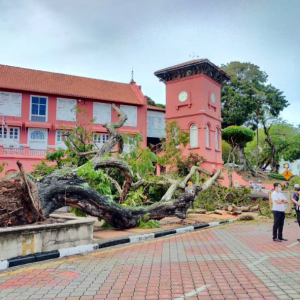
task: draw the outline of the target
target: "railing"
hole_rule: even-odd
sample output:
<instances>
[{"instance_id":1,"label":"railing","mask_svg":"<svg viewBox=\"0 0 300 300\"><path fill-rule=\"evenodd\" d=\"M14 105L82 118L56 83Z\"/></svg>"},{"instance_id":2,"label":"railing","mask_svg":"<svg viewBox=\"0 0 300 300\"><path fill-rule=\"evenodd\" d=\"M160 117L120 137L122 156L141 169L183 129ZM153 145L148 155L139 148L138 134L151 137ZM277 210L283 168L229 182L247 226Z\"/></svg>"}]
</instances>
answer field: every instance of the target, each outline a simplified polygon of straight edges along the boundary
<instances>
[{"instance_id":1,"label":"railing","mask_svg":"<svg viewBox=\"0 0 300 300\"><path fill-rule=\"evenodd\" d=\"M0 155L16 155L35 156L41 156L45 157L49 151L50 153L56 149L51 149L47 150L43 149L31 149L27 146L15 147L3 147L1 144L0 147Z\"/></svg>"},{"instance_id":2,"label":"railing","mask_svg":"<svg viewBox=\"0 0 300 300\"><path fill-rule=\"evenodd\" d=\"M13 154L24 155L25 153L25 152L24 148L11 148L13 147L5 148L3 146L2 150L2 154Z\"/></svg>"},{"instance_id":3,"label":"railing","mask_svg":"<svg viewBox=\"0 0 300 300\"><path fill-rule=\"evenodd\" d=\"M48 150L40 149L30 149L29 151L29 155L38 156L46 156L46 155L48 152Z\"/></svg>"}]
</instances>

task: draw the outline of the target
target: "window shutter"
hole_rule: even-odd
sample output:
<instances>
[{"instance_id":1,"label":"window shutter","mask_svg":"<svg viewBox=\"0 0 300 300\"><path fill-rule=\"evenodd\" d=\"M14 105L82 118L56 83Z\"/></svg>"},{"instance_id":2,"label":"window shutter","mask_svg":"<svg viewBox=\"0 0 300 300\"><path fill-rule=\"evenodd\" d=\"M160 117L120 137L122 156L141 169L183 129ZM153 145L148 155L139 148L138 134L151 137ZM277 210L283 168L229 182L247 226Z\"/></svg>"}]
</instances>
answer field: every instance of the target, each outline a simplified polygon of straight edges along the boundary
<instances>
[{"instance_id":1,"label":"window shutter","mask_svg":"<svg viewBox=\"0 0 300 300\"><path fill-rule=\"evenodd\" d=\"M198 139L198 128L196 124L192 124L190 127L190 148L197 148L199 146Z\"/></svg>"},{"instance_id":2,"label":"window shutter","mask_svg":"<svg viewBox=\"0 0 300 300\"><path fill-rule=\"evenodd\" d=\"M109 122L111 122L111 106L110 104L94 102L93 105L93 113L94 123L99 124L105 124Z\"/></svg>"}]
</instances>

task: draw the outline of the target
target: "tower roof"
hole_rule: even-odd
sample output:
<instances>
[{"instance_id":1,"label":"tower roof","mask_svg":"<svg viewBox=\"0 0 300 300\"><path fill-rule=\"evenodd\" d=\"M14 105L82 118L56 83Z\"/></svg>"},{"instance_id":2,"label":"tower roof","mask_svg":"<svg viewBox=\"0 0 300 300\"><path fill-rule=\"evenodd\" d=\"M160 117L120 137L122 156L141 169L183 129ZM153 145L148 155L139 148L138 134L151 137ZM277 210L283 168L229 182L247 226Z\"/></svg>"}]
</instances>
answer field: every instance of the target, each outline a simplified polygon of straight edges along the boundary
<instances>
[{"instance_id":1,"label":"tower roof","mask_svg":"<svg viewBox=\"0 0 300 300\"><path fill-rule=\"evenodd\" d=\"M207 59L198 59L189 61L156 71L154 74L162 81L165 82L173 80L177 80L182 78L196 75L203 74L209 77L221 85L225 81L230 80L230 76L224 71L214 64Z\"/></svg>"}]
</instances>

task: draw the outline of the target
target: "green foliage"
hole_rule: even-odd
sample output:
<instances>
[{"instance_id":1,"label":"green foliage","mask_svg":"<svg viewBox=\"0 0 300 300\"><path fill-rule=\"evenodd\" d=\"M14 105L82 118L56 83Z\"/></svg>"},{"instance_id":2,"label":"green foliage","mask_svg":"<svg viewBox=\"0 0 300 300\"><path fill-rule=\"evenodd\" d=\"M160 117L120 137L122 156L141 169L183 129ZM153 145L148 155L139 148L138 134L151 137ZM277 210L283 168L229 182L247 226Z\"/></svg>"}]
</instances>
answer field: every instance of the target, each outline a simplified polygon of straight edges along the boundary
<instances>
[{"instance_id":1,"label":"green foliage","mask_svg":"<svg viewBox=\"0 0 300 300\"><path fill-rule=\"evenodd\" d=\"M70 131L66 129L63 126L59 129L66 133L66 132L70 135L64 138L64 142L68 148L65 153L67 157L65 161L72 166L80 166L86 163L91 157L90 155L85 156L81 156L74 153L75 152L70 149L74 148L78 152L87 152L97 149L93 141L93 134L91 130L92 125L94 120L93 119L89 120L89 116L87 111L83 108L77 105L76 110L76 118L75 127Z\"/></svg>"},{"instance_id":2,"label":"green foliage","mask_svg":"<svg viewBox=\"0 0 300 300\"><path fill-rule=\"evenodd\" d=\"M247 128L240 126L230 126L222 130L222 139L226 141L233 148L237 145L241 146L245 146L247 143L252 141L254 137L254 132L251 130Z\"/></svg>"},{"instance_id":3,"label":"green foliage","mask_svg":"<svg viewBox=\"0 0 300 300\"><path fill-rule=\"evenodd\" d=\"M187 156L182 156L181 159L176 162L176 169L180 177L184 177L188 175L192 166L199 166L205 161L204 157L203 157L196 153L189 153L189 155Z\"/></svg>"},{"instance_id":4,"label":"green foliage","mask_svg":"<svg viewBox=\"0 0 300 300\"><path fill-rule=\"evenodd\" d=\"M293 179L294 177L298 177L293 175L289 180L287 180L282 176L284 175L274 173L270 173L269 176L271 178L282 181L289 181Z\"/></svg>"},{"instance_id":5,"label":"green foliage","mask_svg":"<svg viewBox=\"0 0 300 300\"><path fill-rule=\"evenodd\" d=\"M294 190L294 186L295 184L299 184L300 186L300 177L298 176L293 176L289 181L290 185L289 186L289 190Z\"/></svg>"},{"instance_id":6,"label":"green foliage","mask_svg":"<svg viewBox=\"0 0 300 300\"><path fill-rule=\"evenodd\" d=\"M157 162L157 155L151 151L148 147L141 147L141 143L143 140L142 134L130 135L125 135L124 133L123 137L124 143L129 143L130 147L129 153L123 153L123 158L130 166L134 174L138 173L144 178L154 173L155 169L154 163Z\"/></svg>"},{"instance_id":7,"label":"green foliage","mask_svg":"<svg viewBox=\"0 0 300 300\"><path fill-rule=\"evenodd\" d=\"M271 210L270 206L269 201L265 201L260 198L256 200L256 202L259 206L259 215L264 216L266 216L270 218L273 218L272 208Z\"/></svg>"},{"instance_id":8,"label":"green foliage","mask_svg":"<svg viewBox=\"0 0 300 300\"><path fill-rule=\"evenodd\" d=\"M140 187L137 191L133 191L129 192L126 200L122 205L129 207L142 206L143 204L143 200L146 200L147 198L147 197L143 195L143 187Z\"/></svg>"},{"instance_id":9,"label":"green foliage","mask_svg":"<svg viewBox=\"0 0 300 300\"><path fill-rule=\"evenodd\" d=\"M4 170L5 166L9 165L7 164L9 163L4 162L0 164L0 175Z\"/></svg>"},{"instance_id":10,"label":"green foliage","mask_svg":"<svg viewBox=\"0 0 300 300\"><path fill-rule=\"evenodd\" d=\"M100 169L98 170L94 170L93 165L91 162L87 162L85 165L80 167L77 171L77 175L84 178L89 184L94 189L101 194L108 195L112 195L111 188L111 183L104 171Z\"/></svg>"},{"instance_id":11,"label":"green foliage","mask_svg":"<svg viewBox=\"0 0 300 300\"><path fill-rule=\"evenodd\" d=\"M146 215L139 219L138 224L138 228L145 229L160 228L160 224L159 221L155 220L149 220L149 217L147 213Z\"/></svg>"},{"instance_id":12,"label":"green foliage","mask_svg":"<svg viewBox=\"0 0 300 300\"><path fill-rule=\"evenodd\" d=\"M227 163L229 154L230 152L231 147L230 146L226 141L222 140L222 160ZM235 161L236 164L240 163L239 162L238 157L236 153L236 151L234 151ZM233 162L232 155L229 161L229 163L232 163Z\"/></svg>"},{"instance_id":13,"label":"green foliage","mask_svg":"<svg viewBox=\"0 0 300 300\"><path fill-rule=\"evenodd\" d=\"M84 212L79 209L74 207L70 207L70 213L71 211L74 215L75 213L75 216L80 217L87 217L87 216Z\"/></svg>"},{"instance_id":14,"label":"green foliage","mask_svg":"<svg viewBox=\"0 0 300 300\"><path fill-rule=\"evenodd\" d=\"M167 191L168 189L168 185L156 185L155 183L150 186L150 187L147 194L149 199L149 201L156 202L160 201L163 196Z\"/></svg>"},{"instance_id":15,"label":"green foliage","mask_svg":"<svg viewBox=\"0 0 300 300\"><path fill-rule=\"evenodd\" d=\"M227 188L223 186L213 186L207 190L200 193L195 197L194 208L198 208L205 209L209 211L212 211L216 209L218 204L224 204L224 203L228 204L232 203L235 204L246 205L250 203L250 199L248 196L252 191L248 188L244 187L236 188Z\"/></svg>"},{"instance_id":16,"label":"green foliage","mask_svg":"<svg viewBox=\"0 0 300 300\"><path fill-rule=\"evenodd\" d=\"M39 179L44 176L48 175L53 172L53 171L57 169L57 166L48 166L44 160L42 160L41 163L39 163L35 165L33 165L33 169L31 173L31 174L35 179Z\"/></svg>"},{"instance_id":17,"label":"green foliage","mask_svg":"<svg viewBox=\"0 0 300 300\"><path fill-rule=\"evenodd\" d=\"M168 122L165 129L166 133L166 139L162 143L162 154L158 158L158 163L163 166L169 165L174 167L178 161L182 158L183 149L188 145L189 141L189 133L181 130L176 121L172 121Z\"/></svg>"},{"instance_id":18,"label":"green foliage","mask_svg":"<svg viewBox=\"0 0 300 300\"><path fill-rule=\"evenodd\" d=\"M260 113L263 109L268 110L273 116L277 117L282 110L289 105L282 92L271 85L266 85L268 76L265 72L261 71L258 66L250 63L243 63L235 61L222 66L220 67L231 76L231 80L225 84L223 86L221 94L223 127L227 127L231 125L242 125L249 122L257 124L256 115Z\"/></svg>"},{"instance_id":19,"label":"green foliage","mask_svg":"<svg viewBox=\"0 0 300 300\"><path fill-rule=\"evenodd\" d=\"M101 227L104 229L109 229L113 227L109 224L109 222L108 224L105 220L103 224Z\"/></svg>"},{"instance_id":20,"label":"green foliage","mask_svg":"<svg viewBox=\"0 0 300 300\"><path fill-rule=\"evenodd\" d=\"M65 151L62 149L58 149L60 150L55 150L57 151L47 153L46 158L47 160L52 162L56 162L56 163L59 170L62 166L63 160L64 155L65 157Z\"/></svg>"}]
</instances>

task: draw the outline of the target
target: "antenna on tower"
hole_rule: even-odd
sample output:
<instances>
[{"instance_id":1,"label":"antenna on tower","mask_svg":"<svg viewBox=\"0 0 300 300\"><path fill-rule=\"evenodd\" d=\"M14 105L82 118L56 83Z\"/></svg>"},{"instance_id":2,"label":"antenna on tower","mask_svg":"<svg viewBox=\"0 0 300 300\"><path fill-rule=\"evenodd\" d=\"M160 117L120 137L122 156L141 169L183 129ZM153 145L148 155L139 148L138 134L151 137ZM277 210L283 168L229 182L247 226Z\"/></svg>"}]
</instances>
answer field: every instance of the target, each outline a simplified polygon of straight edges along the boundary
<instances>
[{"instance_id":1,"label":"antenna on tower","mask_svg":"<svg viewBox=\"0 0 300 300\"><path fill-rule=\"evenodd\" d=\"M191 57L193 59L199 58L199 55L196 55L194 51L192 55L189 55L189 57Z\"/></svg>"}]
</instances>

